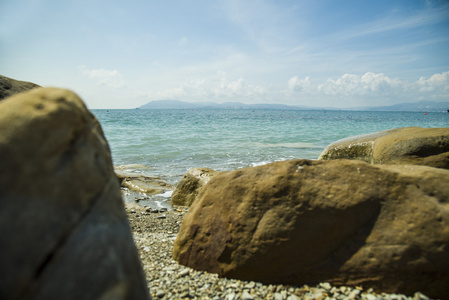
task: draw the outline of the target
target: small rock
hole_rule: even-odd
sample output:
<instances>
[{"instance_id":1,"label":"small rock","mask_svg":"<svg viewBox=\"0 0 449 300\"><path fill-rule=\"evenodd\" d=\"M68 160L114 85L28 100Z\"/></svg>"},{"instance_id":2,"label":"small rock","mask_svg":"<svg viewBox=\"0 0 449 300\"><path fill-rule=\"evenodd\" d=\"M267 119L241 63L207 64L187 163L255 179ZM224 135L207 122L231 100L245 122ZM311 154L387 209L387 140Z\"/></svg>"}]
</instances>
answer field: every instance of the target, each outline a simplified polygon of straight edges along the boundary
<instances>
[{"instance_id":1,"label":"small rock","mask_svg":"<svg viewBox=\"0 0 449 300\"><path fill-rule=\"evenodd\" d=\"M329 284L331 283L325 282L323 283L318 284L320 285L320 287L326 290L329 290L333 287Z\"/></svg>"},{"instance_id":2,"label":"small rock","mask_svg":"<svg viewBox=\"0 0 449 300\"><path fill-rule=\"evenodd\" d=\"M236 299L236 294L232 292L232 293L226 295L225 299L228 300L232 300Z\"/></svg>"},{"instance_id":3,"label":"small rock","mask_svg":"<svg viewBox=\"0 0 449 300\"><path fill-rule=\"evenodd\" d=\"M247 283L244 288L251 289L253 289L255 286L255 282L251 281L252 282Z\"/></svg>"},{"instance_id":4,"label":"small rock","mask_svg":"<svg viewBox=\"0 0 449 300\"><path fill-rule=\"evenodd\" d=\"M274 295L274 299L277 300L283 300L284 298L281 293L275 293Z\"/></svg>"},{"instance_id":5,"label":"small rock","mask_svg":"<svg viewBox=\"0 0 449 300\"><path fill-rule=\"evenodd\" d=\"M246 291L243 291L242 296L241 294L241 299L244 300L253 300L254 298L253 296Z\"/></svg>"},{"instance_id":6,"label":"small rock","mask_svg":"<svg viewBox=\"0 0 449 300\"><path fill-rule=\"evenodd\" d=\"M377 300L377 297L375 295L369 294L362 294L362 299L371 300Z\"/></svg>"},{"instance_id":7,"label":"small rock","mask_svg":"<svg viewBox=\"0 0 449 300\"><path fill-rule=\"evenodd\" d=\"M156 293L156 297L161 298L163 298L165 295L165 291L161 290L158 290Z\"/></svg>"},{"instance_id":8,"label":"small rock","mask_svg":"<svg viewBox=\"0 0 449 300\"><path fill-rule=\"evenodd\" d=\"M320 299L325 298L325 296L322 290L315 290L315 292L314 292L309 295L309 299Z\"/></svg>"},{"instance_id":9,"label":"small rock","mask_svg":"<svg viewBox=\"0 0 449 300\"><path fill-rule=\"evenodd\" d=\"M159 209L159 212L166 212L169 210L166 208L163 208Z\"/></svg>"},{"instance_id":10,"label":"small rock","mask_svg":"<svg viewBox=\"0 0 449 300\"><path fill-rule=\"evenodd\" d=\"M157 219L166 219L166 215L160 215L162 216L158 216Z\"/></svg>"},{"instance_id":11,"label":"small rock","mask_svg":"<svg viewBox=\"0 0 449 300\"><path fill-rule=\"evenodd\" d=\"M189 292L184 292L180 294L180 298L183 299L188 298L192 298L192 297Z\"/></svg>"},{"instance_id":12,"label":"small rock","mask_svg":"<svg viewBox=\"0 0 449 300\"><path fill-rule=\"evenodd\" d=\"M416 292L414 295L413 299L416 300L430 300L430 298L420 292Z\"/></svg>"},{"instance_id":13,"label":"small rock","mask_svg":"<svg viewBox=\"0 0 449 300\"><path fill-rule=\"evenodd\" d=\"M189 170L188 170L178 184L175 190L172 195L171 200L171 205L191 206L196 197L203 186L218 172L211 169L205 168L194 168Z\"/></svg>"},{"instance_id":14,"label":"small rock","mask_svg":"<svg viewBox=\"0 0 449 300\"><path fill-rule=\"evenodd\" d=\"M356 299L358 295L359 295L361 291L357 289L355 289L351 291L348 296L348 299Z\"/></svg>"},{"instance_id":15,"label":"small rock","mask_svg":"<svg viewBox=\"0 0 449 300\"><path fill-rule=\"evenodd\" d=\"M233 288L238 288L238 287L237 283L233 282L235 283L230 283L228 286L228 287Z\"/></svg>"},{"instance_id":16,"label":"small rock","mask_svg":"<svg viewBox=\"0 0 449 300\"><path fill-rule=\"evenodd\" d=\"M181 278L179 277L184 277L188 275L189 275L190 271L189 269L186 269L178 273L178 277Z\"/></svg>"}]
</instances>

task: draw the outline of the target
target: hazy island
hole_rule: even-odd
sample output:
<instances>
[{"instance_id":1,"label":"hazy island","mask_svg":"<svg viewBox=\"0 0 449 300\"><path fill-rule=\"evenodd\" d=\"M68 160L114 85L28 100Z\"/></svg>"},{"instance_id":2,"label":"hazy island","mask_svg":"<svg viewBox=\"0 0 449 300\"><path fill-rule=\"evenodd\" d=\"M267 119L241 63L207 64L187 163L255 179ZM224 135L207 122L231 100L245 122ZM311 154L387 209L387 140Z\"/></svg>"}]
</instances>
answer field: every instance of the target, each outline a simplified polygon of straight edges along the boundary
<instances>
[{"instance_id":1,"label":"hazy island","mask_svg":"<svg viewBox=\"0 0 449 300\"><path fill-rule=\"evenodd\" d=\"M263 109L292 110L342 110L365 111L392 111L415 112L447 112L449 109L449 102L423 101L412 103L402 103L389 106L378 106L356 107L341 109L343 108L331 107L291 106L293 105L263 103L259 104L247 104L239 102L227 102L223 103L207 102L189 102L178 100L157 100L146 103L136 109L246 109L250 110Z\"/></svg>"}]
</instances>

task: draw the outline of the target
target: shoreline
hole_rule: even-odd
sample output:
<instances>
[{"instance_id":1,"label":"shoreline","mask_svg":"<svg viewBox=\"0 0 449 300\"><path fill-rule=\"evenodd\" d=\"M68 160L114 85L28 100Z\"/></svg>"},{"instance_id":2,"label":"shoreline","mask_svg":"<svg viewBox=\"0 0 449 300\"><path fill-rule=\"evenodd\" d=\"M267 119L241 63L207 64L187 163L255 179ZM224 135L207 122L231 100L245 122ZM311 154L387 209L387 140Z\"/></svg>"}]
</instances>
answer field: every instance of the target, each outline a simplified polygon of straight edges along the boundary
<instances>
[{"instance_id":1,"label":"shoreline","mask_svg":"<svg viewBox=\"0 0 449 300\"><path fill-rule=\"evenodd\" d=\"M300 287L287 285L264 284L257 282L217 277L219 275L201 271L197 271L179 264L172 259L173 246L183 219L188 210L188 207L176 207L162 212L133 203L125 203L126 211L133 236L141 261L150 293L153 299L221 299L232 300L243 299L247 300L256 299L294 300L301 299L364 299L368 300L397 299L425 300L431 299L417 291L413 296L407 296L400 294L374 293L372 289L363 289L363 287L340 287L332 286L328 283L321 283L316 286L305 285Z\"/></svg>"}]
</instances>

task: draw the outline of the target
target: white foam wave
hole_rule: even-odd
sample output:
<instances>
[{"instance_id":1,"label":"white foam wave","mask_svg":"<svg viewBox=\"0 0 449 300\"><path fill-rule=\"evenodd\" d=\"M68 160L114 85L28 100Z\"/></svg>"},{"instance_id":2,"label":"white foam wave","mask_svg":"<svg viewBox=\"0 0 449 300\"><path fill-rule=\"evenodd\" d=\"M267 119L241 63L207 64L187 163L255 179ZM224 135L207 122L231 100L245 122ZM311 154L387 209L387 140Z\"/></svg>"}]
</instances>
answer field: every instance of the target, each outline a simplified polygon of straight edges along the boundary
<instances>
[{"instance_id":1,"label":"white foam wave","mask_svg":"<svg viewBox=\"0 0 449 300\"><path fill-rule=\"evenodd\" d=\"M263 161L261 162L251 163L251 165L250 163L251 167L255 167L265 165L271 163L268 161Z\"/></svg>"},{"instance_id":2,"label":"white foam wave","mask_svg":"<svg viewBox=\"0 0 449 300\"><path fill-rule=\"evenodd\" d=\"M166 191L165 193L159 194L157 196L166 198L170 198L172 196L173 192L174 191Z\"/></svg>"}]
</instances>

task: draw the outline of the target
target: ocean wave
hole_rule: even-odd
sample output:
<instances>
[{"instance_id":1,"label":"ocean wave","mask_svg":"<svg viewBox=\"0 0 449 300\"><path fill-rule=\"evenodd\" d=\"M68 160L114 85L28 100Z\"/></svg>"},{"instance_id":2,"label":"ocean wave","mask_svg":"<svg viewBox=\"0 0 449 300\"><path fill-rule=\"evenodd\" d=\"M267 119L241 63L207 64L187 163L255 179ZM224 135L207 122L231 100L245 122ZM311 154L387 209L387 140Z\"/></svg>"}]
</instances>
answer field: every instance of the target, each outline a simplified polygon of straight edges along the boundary
<instances>
[{"instance_id":1,"label":"ocean wave","mask_svg":"<svg viewBox=\"0 0 449 300\"><path fill-rule=\"evenodd\" d=\"M321 148L321 146L311 143L300 142L292 143L262 143L259 142L255 143L251 143L250 145L258 147L269 148L294 148L298 149L317 148Z\"/></svg>"},{"instance_id":2,"label":"ocean wave","mask_svg":"<svg viewBox=\"0 0 449 300\"><path fill-rule=\"evenodd\" d=\"M167 191L161 194L160 194L155 195L161 197L166 198L171 198L171 197L173 193L173 191Z\"/></svg>"},{"instance_id":3,"label":"ocean wave","mask_svg":"<svg viewBox=\"0 0 449 300\"><path fill-rule=\"evenodd\" d=\"M251 163L250 165L251 167L255 167L265 165L271 163L271 161L261 161L263 162L259 162Z\"/></svg>"}]
</instances>

